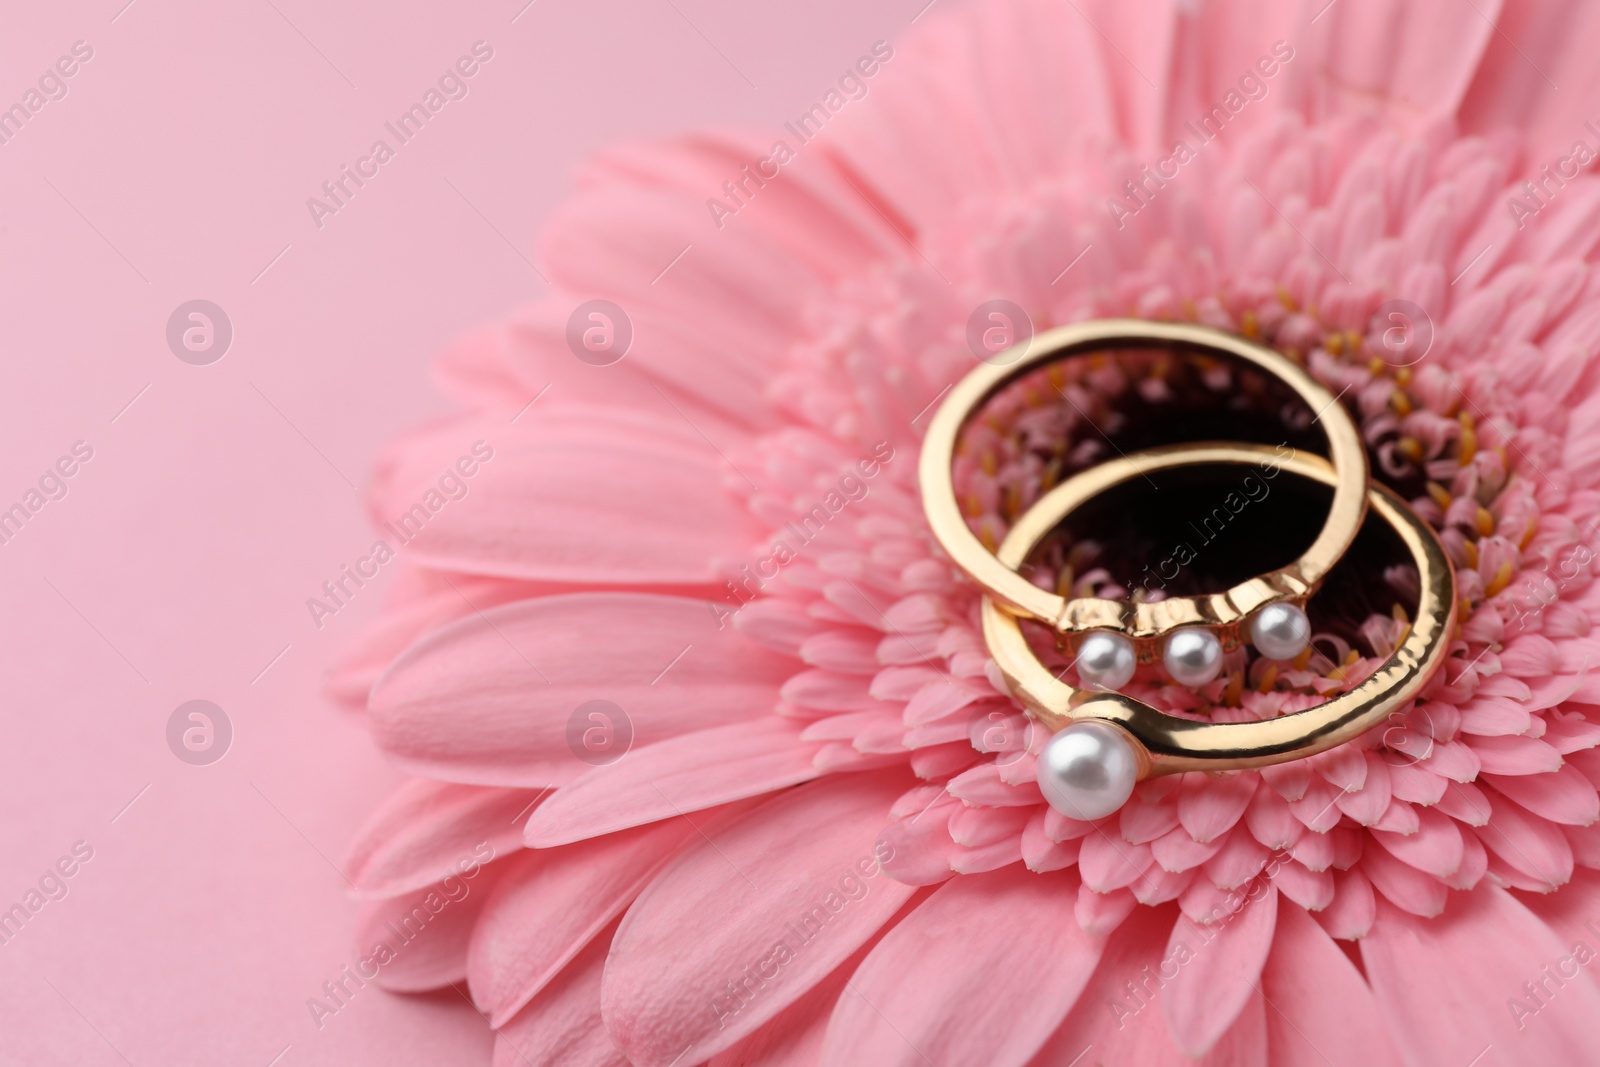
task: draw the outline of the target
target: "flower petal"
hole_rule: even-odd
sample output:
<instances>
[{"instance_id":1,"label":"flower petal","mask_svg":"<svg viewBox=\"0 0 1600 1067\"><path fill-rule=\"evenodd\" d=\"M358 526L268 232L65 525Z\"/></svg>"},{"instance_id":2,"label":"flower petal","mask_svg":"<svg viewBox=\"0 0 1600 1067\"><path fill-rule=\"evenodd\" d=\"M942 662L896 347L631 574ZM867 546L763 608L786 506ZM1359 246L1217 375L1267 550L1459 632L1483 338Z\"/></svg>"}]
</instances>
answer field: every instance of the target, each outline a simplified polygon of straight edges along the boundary
<instances>
[{"instance_id":1,"label":"flower petal","mask_svg":"<svg viewBox=\"0 0 1600 1067\"><path fill-rule=\"evenodd\" d=\"M879 874L873 838L897 797L913 784L909 776L882 772L840 776L790 789L691 846L647 887L625 917L607 963L602 1002L607 1027L633 1063L643 1067L699 1062L747 1036L815 985L877 931L916 890Z\"/></svg>"},{"instance_id":2,"label":"flower petal","mask_svg":"<svg viewBox=\"0 0 1600 1067\"><path fill-rule=\"evenodd\" d=\"M535 849L563 845L781 789L818 776L813 760L825 743L800 740L806 724L771 715L748 722L694 732L631 751L619 761L592 770L557 791L527 822L527 841Z\"/></svg>"},{"instance_id":3,"label":"flower petal","mask_svg":"<svg viewBox=\"0 0 1600 1067\"><path fill-rule=\"evenodd\" d=\"M696 829L685 819L549 851L524 852L513 858L486 903L469 942L467 975L475 1004L490 1017L491 1026L502 1026L551 980L601 930L620 915L655 872Z\"/></svg>"},{"instance_id":4,"label":"flower petal","mask_svg":"<svg viewBox=\"0 0 1600 1067\"><path fill-rule=\"evenodd\" d=\"M715 558L745 555L760 535L747 509L722 486L727 476L739 477L711 444L663 402L661 414L579 405L527 416L523 422L451 423L403 438L379 461L370 495L370 507L396 550L434 569L525 579L587 584L677 586L716 583ZM451 500L438 484L473 447L493 453L469 482L456 478L467 492Z\"/></svg>"},{"instance_id":5,"label":"flower petal","mask_svg":"<svg viewBox=\"0 0 1600 1067\"><path fill-rule=\"evenodd\" d=\"M358 915L354 945L358 973L376 966L375 985L396 992L420 992L449 986L467 977L467 942L480 911L505 864L479 870L471 879L464 875L402 895L365 904Z\"/></svg>"},{"instance_id":6,"label":"flower petal","mask_svg":"<svg viewBox=\"0 0 1600 1067\"><path fill-rule=\"evenodd\" d=\"M1240 1015L1252 995L1272 943L1278 904L1278 892L1270 887L1255 900L1246 897L1236 910L1212 923L1197 925L1186 917L1177 920L1168 944L1168 958L1179 952L1180 944L1194 954L1163 992L1160 1006L1176 1043L1192 1055L1204 1053L1216 1043Z\"/></svg>"},{"instance_id":7,"label":"flower petal","mask_svg":"<svg viewBox=\"0 0 1600 1067\"><path fill-rule=\"evenodd\" d=\"M793 661L761 649L730 629L719 629L707 602L684 598L625 593L584 593L523 601L471 615L432 634L401 655L374 688L369 715L375 738L397 764L413 772L450 781L541 787L569 782L590 768L574 746L596 720L578 712L589 700L609 701L622 711L624 721L598 723L618 738L631 726L633 745L647 745L689 731L764 716L776 703L778 686ZM601 706L597 713L609 721L616 713Z\"/></svg>"},{"instance_id":8,"label":"flower petal","mask_svg":"<svg viewBox=\"0 0 1600 1067\"><path fill-rule=\"evenodd\" d=\"M1362 961L1382 1019L1408 1061L1418 1063L1468 1063L1492 1047L1496 1063L1594 1063L1593 1020L1600 1015L1600 993L1592 986L1569 985L1522 1025L1518 1013L1507 1008L1523 999L1522 983L1536 976L1541 965L1562 959L1570 950L1552 930L1503 889L1485 884L1455 897L1447 914L1423 922L1381 904L1374 930L1360 942Z\"/></svg>"},{"instance_id":9,"label":"flower petal","mask_svg":"<svg viewBox=\"0 0 1600 1067\"><path fill-rule=\"evenodd\" d=\"M1142 1067L1266 1067L1268 1047L1262 1000L1254 991L1232 1027L1204 1056L1192 1057L1178 1048L1156 1004L1165 999L1174 973L1188 964L1166 954L1175 915L1170 907L1141 908L1110 936L1099 964L1069 1015L1029 1067L1075 1067L1130 1064Z\"/></svg>"},{"instance_id":10,"label":"flower petal","mask_svg":"<svg viewBox=\"0 0 1600 1067\"><path fill-rule=\"evenodd\" d=\"M1280 903L1271 951L1262 972L1262 992L1270 1008L1266 1020L1274 1067L1325 1067L1330 1064L1352 1067L1400 1067L1401 1061L1389 1036L1371 1021L1379 1016L1371 989L1344 953L1305 910L1291 903Z\"/></svg>"},{"instance_id":11,"label":"flower petal","mask_svg":"<svg viewBox=\"0 0 1600 1067\"><path fill-rule=\"evenodd\" d=\"M949 880L885 935L854 974L830 1021L820 1063L825 1067L861 1064L914 1066L927 1063L930 1049L944 1062L1020 1067L1039 1049L1077 998L1099 958L1104 942L1084 933L1061 904L1078 884L1074 875L1062 873L1044 875L1013 869ZM980 939L970 936L974 928L985 931Z\"/></svg>"},{"instance_id":12,"label":"flower petal","mask_svg":"<svg viewBox=\"0 0 1600 1067\"><path fill-rule=\"evenodd\" d=\"M512 1019L498 1027L493 1067L628 1067L628 1062L611 1040L600 1017L600 993L604 964L615 926L595 937L541 990L539 995Z\"/></svg>"},{"instance_id":13,"label":"flower petal","mask_svg":"<svg viewBox=\"0 0 1600 1067\"><path fill-rule=\"evenodd\" d=\"M367 820L348 850L345 871L362 895L391 896L421 888L452 874L460 875L469 863L480 862L521 849L520 818L541 795L535 791L464 786L415 778L401 786Z\"/></svg>"}]
</instances>

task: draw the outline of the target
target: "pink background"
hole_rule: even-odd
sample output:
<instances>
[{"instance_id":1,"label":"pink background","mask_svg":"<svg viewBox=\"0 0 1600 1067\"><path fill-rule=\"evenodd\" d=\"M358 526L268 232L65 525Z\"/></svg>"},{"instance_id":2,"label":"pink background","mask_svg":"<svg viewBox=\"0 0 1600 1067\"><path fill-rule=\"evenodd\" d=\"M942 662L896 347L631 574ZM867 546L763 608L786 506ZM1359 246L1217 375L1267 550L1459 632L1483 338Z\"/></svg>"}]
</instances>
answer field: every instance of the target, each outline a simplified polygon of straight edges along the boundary
<instances>
[{"instance_id":1,"label":"pink background","mask_svg":"<svg viewBox=\"0 0 1600 1067\"><path fill-rule=\"evenodd\" d=\"M355 909L334 866L363 817L396 780L356 719L320 695L329 660L379 611L393 567L318 631L304 601L372 543L357 487L382 443L443 409L430 384L429 362L448 340L538 294L542 284L528 263L540 221L564 194L574 162L606 141L722 124L776 133L876 39L900 37L924 0L808 0L779 8L717 0L491 0L446 4L315 3L310 0L79 0L9 7L0 41L0 107L11 104L80 39L95 55L0 152L0 352L0 510L16 502L80 439L95 455L0 553L2 732L0 755L0 910L14 903L80 839L95 855L0 953L0 1062L7 1064L486 1064L491 1044L486 1025L457 993L401 998L368 988L318 1030L304 1002L347 961ZM496 53L454 100L319 231L304 204L480 38ZM234 324L231 350L209 367L179 362L164 340L168 315L195 297L219 303ZM196 697L219 703L234 724L232 748L210 767L181 763L166 746L168 715Z\"/></svg>"}]
</instances>

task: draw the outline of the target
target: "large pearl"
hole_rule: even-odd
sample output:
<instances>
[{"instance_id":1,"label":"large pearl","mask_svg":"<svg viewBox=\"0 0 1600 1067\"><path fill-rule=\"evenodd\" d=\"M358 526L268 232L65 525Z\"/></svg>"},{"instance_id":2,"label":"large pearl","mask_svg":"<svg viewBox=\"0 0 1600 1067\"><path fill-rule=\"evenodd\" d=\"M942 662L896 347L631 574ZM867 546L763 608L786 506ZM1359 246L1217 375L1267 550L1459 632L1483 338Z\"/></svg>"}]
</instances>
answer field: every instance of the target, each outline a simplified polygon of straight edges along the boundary
<instances>
[{"instance_id":1,"label":"large pearl","mask_svg":"<svg viewBox=\"0 0 1600 1067\"><path fill-rule=\"evenodd\" d=\"M1216 678L1222 666L1223 650L1217 635L1202 627L1189 627L1173 632L1167 639L1164 651L1164 664L1169 675L1178 683L1192 687L1202 686Z\"/></svg>"},{"instance_id":2,"label":"large pearl","mask_svg":"<svg viewBox=\"0 0 1600 1067\"><path fill-rule=\"evenodd\" d=\"M1073 723L1054 735L1046 744L1037 762L1037 781L1048 803L1063 816L1083 821L1094 821L1116 812L1127 802L1137 782L1138 764L1131 745L1119 729L1105 722L1085 719Z\"/></svg>"},{"instance_id":3,"label":"large pearl","mask_svg":"<svg viewBox=\"0 0 1600 1067\"><path fill-rule=\"evenodd\" d=\"M1292 659L1307 647L1310 637L1310 624L1306 613L1294 604L1281 602L1268 605L1255 614L1249 624L1250 639L1256 650L1269 659L1282 660Z\"/></svg>"},{"instance_id":4,"label":"large pearl","mask_svg":"<svg viewBox=\"0 0 1600 1067\"><path fill-rule=\"evenodd\" d=\"M1080 680L1089 688L1110 691L1120 690L1132 679L1136 666L1136 656L1132 642L1123 636L1105 631L1095 631L1084 638L1079 647L1075 664Z\"/></svg>"}]
</instances>

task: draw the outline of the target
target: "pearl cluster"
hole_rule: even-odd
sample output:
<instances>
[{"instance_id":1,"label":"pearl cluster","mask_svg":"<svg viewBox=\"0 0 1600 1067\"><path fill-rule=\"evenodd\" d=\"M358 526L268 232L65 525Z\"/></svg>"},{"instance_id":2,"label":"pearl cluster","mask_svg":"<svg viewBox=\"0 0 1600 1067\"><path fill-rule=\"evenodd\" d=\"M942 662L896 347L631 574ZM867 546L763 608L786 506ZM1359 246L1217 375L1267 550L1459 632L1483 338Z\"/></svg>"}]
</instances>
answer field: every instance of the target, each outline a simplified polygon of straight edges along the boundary
<instances>
[{"instance_id":1,"label":"pearl cluster","mask_svg":"<svg viewBox=\"0 0 1600 1067\"><path fill-rule=\"evenodd\" d=\"M1108 631L1093 631L1080 642L1075 666L1084 688L1108 691L1118 691L1131 681L1138 661L1133 644L1127 637ZM1163 647L1163 664L1170 678L1189 687L1203 686L1219 676L1223 658L1222 642L1211 630L1201 627L1185 627L1170 634ZM1251 643L1262 656L1276 660L1289 660L1300 654L1309 644L1310 624L1304 611L1292 603L1273 603L1261 609L1251 619L1247 627Z\"/></svg>"},{"instance_id":2,"label":"pearl cluster","mask_svg":"<svg viewBox=\"0 0 1600 1067\"><path fill-rule=\"evenodd\" d=\"M1138 780L1138 763L1131 743L1121 729L1103 720L1083 719L1066 727L1048 740L1037 763L1037 780L1047 802L1059 813L1075 820L1094 821L1116 812L1127 802ZM1075 668L1085 688L1118 691L1132 679L1138 658L1128 637L1107 631L1094 631L1080 642ZM1163 664L1172 680L1194 688L1216 679L1224 656L1221 640L1210 629L1188 626L1170 633L1163 648ZM1293 659L1309 645L1310 625L1306 613L1297 605L1276 602L1259 610L1247 626L1250 642L1263 657L1278 660Z\"/></svg>"}]
</instances>

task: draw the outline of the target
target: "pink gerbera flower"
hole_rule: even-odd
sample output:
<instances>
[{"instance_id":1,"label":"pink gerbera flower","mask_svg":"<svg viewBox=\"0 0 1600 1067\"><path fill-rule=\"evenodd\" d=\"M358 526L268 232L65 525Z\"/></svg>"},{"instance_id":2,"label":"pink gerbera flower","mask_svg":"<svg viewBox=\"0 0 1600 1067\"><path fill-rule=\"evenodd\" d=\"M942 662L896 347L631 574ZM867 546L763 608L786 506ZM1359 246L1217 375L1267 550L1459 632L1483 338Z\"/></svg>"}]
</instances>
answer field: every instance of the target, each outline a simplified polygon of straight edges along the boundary
<instances>
[{"instance_id":1,"label":"pink gerbera flower","mask_svg":"<svg viewBox=\"0 0 1600 1067\"><path fill-rule=\"evenodd\" d=\"M408 437L381 462L371 500L408 568L388 618L337 675L390 759L416 777L378 812L353 849L351 879L374 900L358 941L385 986L416 990L462 982L499 1037L496 1064L1269 1064L1557 1064L1599 1062L1600 799L1594 527L1600 507L1600 273L1593 48L1600 12L1519 4L1358 0L1187 4L1003 0L928 17L906 43L872 49L804 125L757 137L711 135L619 148L590 163L542 239L549 297L447 353L440 373L467 413ZM1082 825L1053 814L1034 785L1034 738L994 677L976 626L977 593L932 546L915 490L919 419L972 364L972 312L992 298L1019 304L1038 328L1106 314L1195 320L1261 338L1302 360L1350 407L1372 447L1374 469L1438 528L1458 567L1463 627L1442 678L1392 726L1315 759L1265 771L1151 780L1117 816ZM1020 383L970 433L958 472L975 528L991 538L1061 475L1107 455L1129 407L1246 393L1228 370L1108 356ZM1401 638L1399 572L1289 670L1238 661L1210 688L1163 694L1183 713L1247 719L1297 710L1364 676ZM1137 578L1088 542L1047 560L1039 580L1125 593ZM626 358L604 367L574 358L591 321L601 350L632 327ZM600 319L568 320L592 298L623 308ZM1395 342L1389 301L1406 301L1411 332Z\"/></svg>"}]
</instances>

